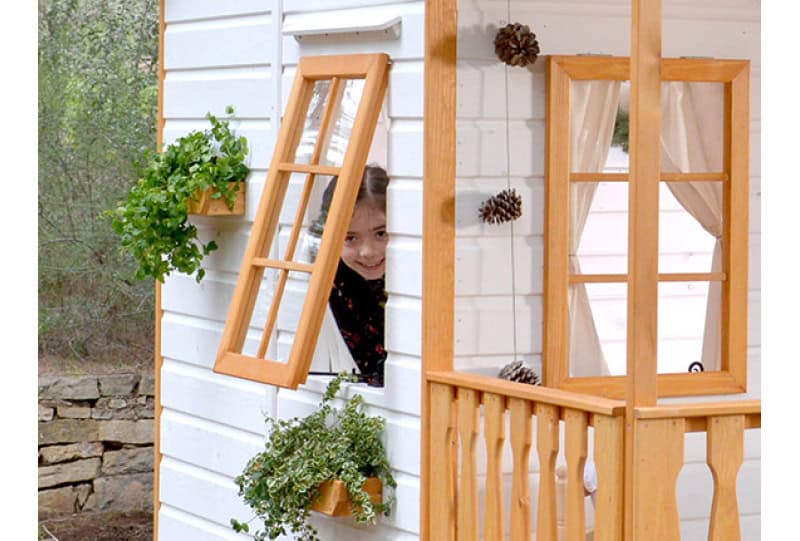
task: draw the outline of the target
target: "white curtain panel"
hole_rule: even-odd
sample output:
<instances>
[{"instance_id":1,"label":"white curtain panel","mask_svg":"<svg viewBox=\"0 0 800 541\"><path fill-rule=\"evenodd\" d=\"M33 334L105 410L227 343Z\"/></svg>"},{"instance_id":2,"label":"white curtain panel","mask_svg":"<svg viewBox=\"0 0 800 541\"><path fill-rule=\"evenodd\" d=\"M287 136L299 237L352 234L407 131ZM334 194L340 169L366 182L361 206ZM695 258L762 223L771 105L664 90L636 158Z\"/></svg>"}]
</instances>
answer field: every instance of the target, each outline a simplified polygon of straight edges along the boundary
<instances>
[{"instance_id":1,"label":"white curtain panel","mask_svg":"<svg viewBox=\"0 0 800 541\"><path fill-rule=\"evenodd\" d=\"M621 81L572 81L571 86L571 123L570 127L571 159L571 171L576 172L601 172L604 168L611 144L618 106ZM585 285L580 283L571 285L569 291L570 356L569 363L569 376L576 377L609 375L609 370L602 351ZM571 183L571 195L569 229L569 272L573 274L580 273L580 268L577 251L598 183L594 182Z\"/></svg>"},{"instance_id":2,"label":"white curtain panel","mask_svg":"<svg viewBox=\"0 0 800 541\"><path fill-rule=\"evenodd\" d=\"M724 86L717 83L670 82L662 84L661 172L722 172ZM722 186L720 182L667 182L669 189L684 209L696 219L706 231L716 238L712 259L711 272L722 270L722 242L723 225ZM703 344L701 360L706 370L720 370L721 326L721 282L710 282L709 287Z\"/></svg>"}]
</instances>

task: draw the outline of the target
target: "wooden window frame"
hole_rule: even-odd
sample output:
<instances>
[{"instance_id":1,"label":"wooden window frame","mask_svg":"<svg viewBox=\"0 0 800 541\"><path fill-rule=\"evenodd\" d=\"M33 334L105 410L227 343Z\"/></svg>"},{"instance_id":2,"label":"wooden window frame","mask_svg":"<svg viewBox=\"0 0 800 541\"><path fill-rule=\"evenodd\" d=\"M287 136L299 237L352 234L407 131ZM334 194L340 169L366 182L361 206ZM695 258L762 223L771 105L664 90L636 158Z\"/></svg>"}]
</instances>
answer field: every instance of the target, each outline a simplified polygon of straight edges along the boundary
<instances>
[{"instance_id":1,"label":"wooden window frame","mask_svg":"<svg viewBox=\"0 0 800 541\"><path fill-rule=\"evenodd\" d=\"M749 61L681 58L661 60L661 81L712 82L725 84L723 172L680 173L662 174L661 181L720 181L723 186L723 214L722 271L718 273L658 274L658 281L691 280L722 281L721 334L721 370L686 374L658 374L655 379L659 397L746 393L747 347L748 216L749 188ZM625 397L627 376L569 377L569 334L568 291L570 282L622 282L631 283L630 274L568 276L570 182L627 181L630 174L570 173L570 80L631 80L630 61L627 57L553 56L548 59L547 79L546 206L543 347L544 385L621 399ZM646 232L652 242L657 244L658 230L657 226ZM656 321L657 304L644 308L655 313L644 315ZM656 197L656 208L637 208L639 213L658 213ZM648 262L649 268L658 269L658 260ZM656 342L657 336L647 338Z\"/></svg>"},{"instance_id":2,"label":"wooden window frame","mask_svg":"<svg viewBox=\"0 0 800 541\"><path fill-rule=\"evenodd\" d=\"M213 371L291 389L306 381L339 259L388 83L389 55L377 54L305 57L300 59L285 113L233 296ZM289 271L310 273L307 292L289 357L285 363L266 358L266 351L276 320ZM338 88L345 80L364 79L364 88L341 167L319 165L323 144L331 128L334 106L331 98L339 95ZM292 261L300 234L315 175L339 175L317 255L313 263L300 263ZM294 223L283 259L273 259L268 256L277 231L279 217L291 174L299 172L307 175ZM246 355L242 351L264 273L267 267L279 272L274 296L269 307L266 324L256 356ZM330 79L331 85L313 153L308 164L295 163L295 154L303 133L304 125L316 82Z\"/></svg>"}]
</instances>

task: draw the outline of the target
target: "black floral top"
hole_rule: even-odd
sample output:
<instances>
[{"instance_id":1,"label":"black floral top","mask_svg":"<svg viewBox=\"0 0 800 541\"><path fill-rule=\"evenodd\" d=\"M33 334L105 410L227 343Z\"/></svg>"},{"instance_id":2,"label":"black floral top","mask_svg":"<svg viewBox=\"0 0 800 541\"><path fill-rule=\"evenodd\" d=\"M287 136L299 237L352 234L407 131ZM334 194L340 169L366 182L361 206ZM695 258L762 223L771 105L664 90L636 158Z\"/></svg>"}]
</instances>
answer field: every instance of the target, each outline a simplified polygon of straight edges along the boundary
<instances>
[{"instance_id":1,"label":"black floral top","mask_svg":"<svg viewBox=\"0 0 800 541\"><path fill-rule=\"evenodd\" d=\"M384 366L387 354L384 348L384 314L386 301L385 282L383 278L376 280L366 280L340 260L333 284L329 303L340 331L362 375L366 376L369 384L375 386L383 386L384 378Z\"/></svg>"}]
</instances>

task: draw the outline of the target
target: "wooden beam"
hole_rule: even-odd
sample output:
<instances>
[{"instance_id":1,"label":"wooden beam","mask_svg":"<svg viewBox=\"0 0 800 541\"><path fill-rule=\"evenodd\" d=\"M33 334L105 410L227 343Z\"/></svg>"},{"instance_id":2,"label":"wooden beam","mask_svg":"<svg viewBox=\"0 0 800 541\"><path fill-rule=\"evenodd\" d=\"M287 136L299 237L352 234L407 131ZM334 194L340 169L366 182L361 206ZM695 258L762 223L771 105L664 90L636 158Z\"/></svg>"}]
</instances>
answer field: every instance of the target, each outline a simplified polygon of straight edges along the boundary
<instances>
[{"instance_id":1,"label":"wooden beam","mask_svg":"<svg viewBox=\"0 0 800 541\"><path fill-rule=\"evenodd\" d=\"M657 396L657 311L658 289L658 221L660 161L662 4L661 0L632 0L630 128L629 237L628 260L627 367L625 461L625 540L634 541L636 525L633 518L639 515L636 489L644 480L641 476L646 468L638 464L641 452L646 449L638 442L633 420L634 407L655 405Z\"/></svg>"},{"instance_id":2,"label":"wooden beam","mask_svg":"<svg viewBox=\"0 0 800 541\"><path fill-rule=\"evenodd\" d=\"M420 532L422 540L445 539L432 537L431 523L434 507L430 499L432 453L447 451L443 449L432 449L430 445L431 415L430 395L432 391L427 375L430 370L451 370L453 366L454 322L454 285L456 120L457 0L425 0L424 104L423 224L422 329L422 344L421 473ZM446 520L441 515L435 520Z\"/></svg>"}]
</instances>

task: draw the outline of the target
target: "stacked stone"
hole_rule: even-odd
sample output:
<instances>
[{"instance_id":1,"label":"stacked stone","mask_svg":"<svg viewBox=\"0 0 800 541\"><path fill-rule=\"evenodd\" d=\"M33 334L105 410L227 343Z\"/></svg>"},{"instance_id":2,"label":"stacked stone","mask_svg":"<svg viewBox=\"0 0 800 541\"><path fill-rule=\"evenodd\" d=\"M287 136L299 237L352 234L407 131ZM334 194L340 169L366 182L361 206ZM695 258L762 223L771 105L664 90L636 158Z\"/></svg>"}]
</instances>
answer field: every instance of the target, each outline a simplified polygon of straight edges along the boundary
<instances>
[{"instance_id":1,"label":"stacked stone","mask_svg":"<svg viewBox=\"0 0 800 541\"><path fill-rule=\"evenodd\" d=\"M89 511L112 510L146 510L152 507L154 438L154 380L153 375L115 374L98 376L44 376L39 378L39 483L39 512L42 516Z\"/></svg>"}]
</instances>

